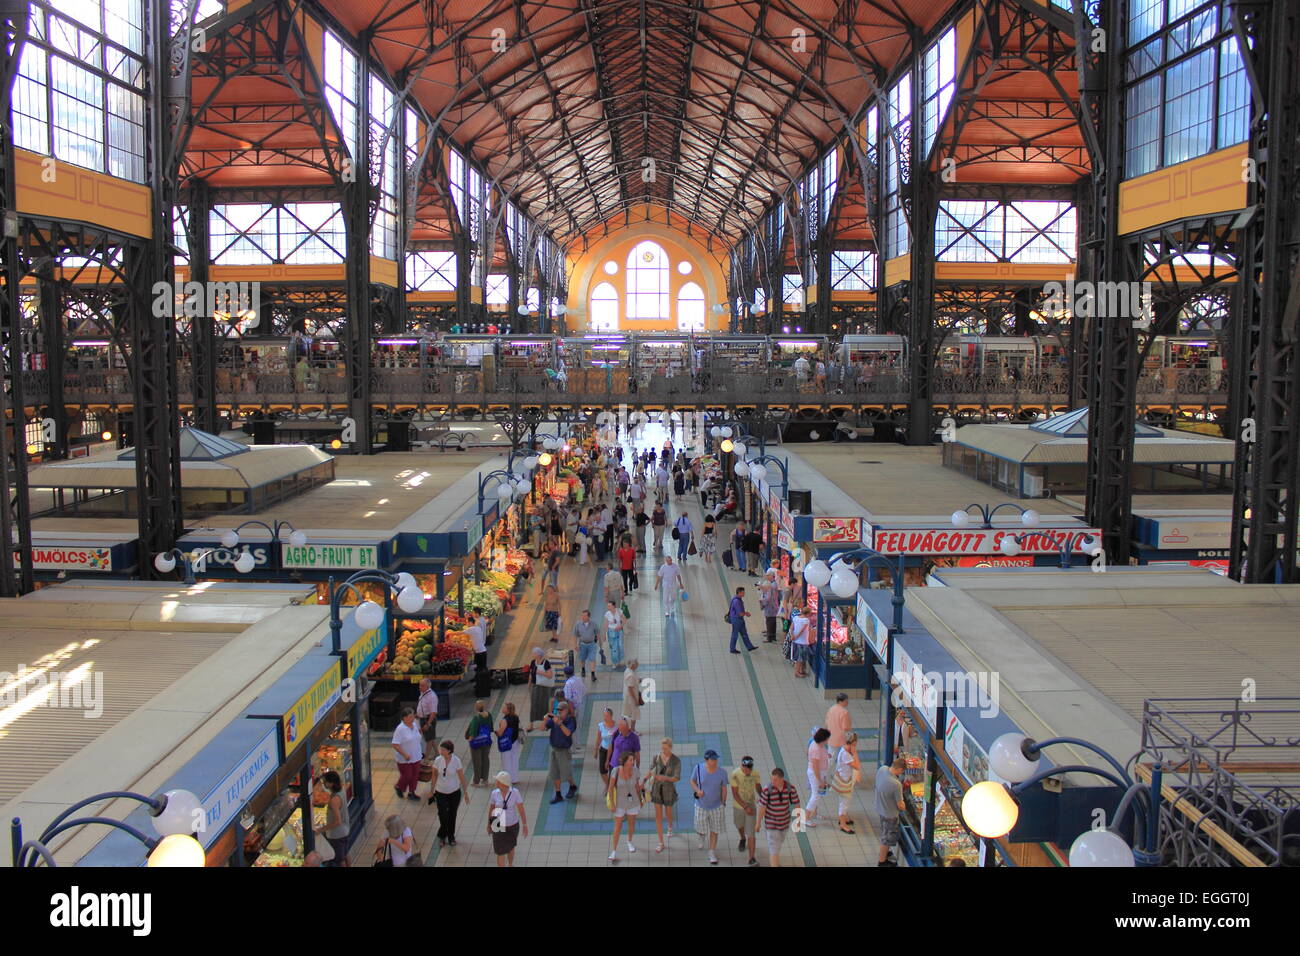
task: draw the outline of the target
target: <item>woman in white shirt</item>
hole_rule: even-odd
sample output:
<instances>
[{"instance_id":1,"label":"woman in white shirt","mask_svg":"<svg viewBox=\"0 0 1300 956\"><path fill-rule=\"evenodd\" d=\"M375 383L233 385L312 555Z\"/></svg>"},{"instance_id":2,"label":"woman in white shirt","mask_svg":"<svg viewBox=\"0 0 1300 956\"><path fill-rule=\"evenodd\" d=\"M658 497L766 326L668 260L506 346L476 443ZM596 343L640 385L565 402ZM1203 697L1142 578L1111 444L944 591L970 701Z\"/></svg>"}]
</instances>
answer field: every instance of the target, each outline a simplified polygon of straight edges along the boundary
<instances>
[{"instance_id":1,"label":"woman in white shirt","mask_svg":"<svg viewBox=\"0 0 1300 956\"><path fill-rule=\"evenodd\" d=\"M394 867L404 867L408 859L414 852L414 841L412 832L400 816L394 814L386 818L385 825L387 834L385 840L379 846L376 852L376 857L385 856L390 858Z\"/></svg>"},{"instance_id":2,"label":"woman in white shirt","mask_svg":"<svg viewBox=\"0 0 1300 956\"><path fill-rule=\"evenodd\" d=\"M462 763L454 753L454 743L450 740L444 740L439 745L439 752L433 763L432 794L428 802L437 804L439 820L438 838L440 845L456 846L455 831L457 813L462 799L468 805L470 797Z\"/></svg>"},{"instance_id":3,"label":"woman in white shirt","mask_svg":"<svg viewBox=\"0 0 1300 956\"><path fill-rule=\"evenodd\" d=\"M496 786L489 797L489 813L488 832L492 840L498 867L513 866L515 851L521 828L523 837L528 837L528 829L522 796L519 790L513 786L510 774L502 770L495 776Z\"/></svg>"},{"instance_id":4,"label":"woman in white shirt","mask_svg":"<svg viewBox=\"0 0 1300 956\"><path fill-rule=\"evenodd\" d=\"M615 669L623 664L623 643L624 619L620 610L613 601L608 601L604 617L611 664Z\"/></svg>"},{"instance_id":5,"label":"woman in white shirt","mask_svg":"<svg viewBox=\"0 0 1300 956\"><path fill-rule=\"evenodd\" d=\"M790 633L795 664L795 676L803 678L807 676L806 663L811 647L811 631L809 613L809 609L805 607L799 609L793 619Z\"/></svg>"},{"instance_id":6,"label":"woman in white shirt","mask_svg":"<svg viewBox=\"0 0 1300 956\"><path fill-rule=\"evenodd\" d=\"M855 732L850 731L845 734L844 746L840 748L835 760L835 768L830 775L829 784L830 788L838 797L838 821L840 831L849 834L855 834L854 821L848 816L850 799L861 773L857 747L858 738Z\"/></svg>"}]
</instances>

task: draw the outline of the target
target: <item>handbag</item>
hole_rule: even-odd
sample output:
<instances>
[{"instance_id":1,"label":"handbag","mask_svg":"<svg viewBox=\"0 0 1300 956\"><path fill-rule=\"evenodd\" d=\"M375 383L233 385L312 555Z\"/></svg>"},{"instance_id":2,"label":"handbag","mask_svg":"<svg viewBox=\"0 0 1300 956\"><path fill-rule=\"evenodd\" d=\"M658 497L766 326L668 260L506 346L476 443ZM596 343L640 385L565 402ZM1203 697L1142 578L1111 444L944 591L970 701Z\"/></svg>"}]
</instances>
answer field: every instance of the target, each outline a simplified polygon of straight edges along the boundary
<instances>
[{"instance_id":1,"label":"handbag","mask_svg":"<svg viewBox=\"0 0 1300 956\"><path fill-rule=\"evenodd\" d=\"M413 852L409 855L405 864L406 867L424 867L422 854L412 835Z\"/></svg>"},{"instance_id":2,"label":"handbag","mask_svg":"<svg viewBox=\"0 0 1300 956\"><path fill-rule=\"evenodd\" d=\"M695 543L693 538L690 543L687 551L688 555L694 555L699 554Z\"/></svg>"},{"instance_id":3,"label":"handbag","mask_svg":"<svg viewBox=\"0 0 1300 956\"><path fill-rule=\"evenodd\" d=\"M375 850L373 867L391 867L394 865L391 859L390 846L386 838L383 845Z\"/></svg>"},{"instance_id":4,"label":"handbag","mask_svg":"<svg viewBox=\"0 0 1300 956\"><path fill-rule=\"evenodd\" d=\"M672 530L671 536L673 540L680 540L680 532L675 526Z\"/></svg>"},{"instance_id":5,"label":"handbag","mask_svg":"<svg viewBox=\"0 0 1300 956\"><path fill-rule=\"evenodd\" d=\"M432 780L433 772L433 765L432 760L426 758L421 761L421 766L419 772L418 778L420 782L428 782Z\"/></svg>"},{"instance_id":6,"label":"handbag","mask_svg":"<svg viewBox=\"0 0 1300 956\"><path fill-rule=\"evenodd\" d=\"M616 784L611 779L611 785L607 790L605 796L605 804L608 810L612 813L615 808L616 802Z\"/></svg>"},{"instance_id":7,"label":"handbag","mask_svg":"<svg viewBox=\"0 0 1300 956\"><path fill-rule=\"evenodd\" d=\"M497 747L499 752L504 753L511 751L516 741L516 731L514 727L507 725L506 732L504 735L498 735Z\"/></svg>"},{"instance_id":8,"label":"handbag","mask_svg":"<svg viewBox=\"0 0 1300 956\"><path fill-rule=\"evenodd\" d=\"M852 792L853 788L853 781L846 780L839 775L837 771L833 769L829 774L829 788L838 795L844 796Z\"/></svg>"},{"instance_id":9,"label":"handbag","mask_svg":"<svg viewBox=\"0 0 1300 956\"><path fill-rule=\"evenodd\" d=\"M480 721L477 731L472 737L467 733L470 748L476 750L490 745L491 741L491 729L490 722Z\"/></svg>"},{"instance_id":10,"label":"handbag","mask_svg":"<svg viewBox=\"0 0 1300 956\"><path fill-rule=\"evenodd\" d=\"M621 612L624 619L630 619L631 615L629 607L626 601L623 601L621 605Z\"/></svg>"},{"instance_id":11,"label":"handbag","mask_svg":"<svg viewBox=\"0 0 1300 956\"><path fill-rule=\"evenodd\" d=\"M335 852L333 847L327 838L317 840L316 846L316 850L320 855L323 862L329 862L335 859Z\"/></svg>"}]
</instances>

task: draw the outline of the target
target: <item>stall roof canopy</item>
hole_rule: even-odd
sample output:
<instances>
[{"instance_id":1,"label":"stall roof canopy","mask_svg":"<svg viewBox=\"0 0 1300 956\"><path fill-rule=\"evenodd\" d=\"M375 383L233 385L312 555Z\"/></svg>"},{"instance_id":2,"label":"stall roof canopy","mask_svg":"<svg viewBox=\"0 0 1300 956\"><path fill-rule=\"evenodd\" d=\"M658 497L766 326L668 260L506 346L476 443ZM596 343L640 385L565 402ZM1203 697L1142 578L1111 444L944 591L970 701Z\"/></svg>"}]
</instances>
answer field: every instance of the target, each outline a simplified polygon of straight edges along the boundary
<instances>
[{"instance_id":1,"label":"stall roof canopy","mask_svg":"<svg viewBox=\"0 0 1300 956\"><path fill-rule=\"evenodd\" d=\"M1087 446L1086 434L1056 434L1034 426L1011 424L971 424L957 430L956 444L1010 461L1029 465L1052 464L1086 464ZM1231 463L1234 459L1234 442L1203 435L1145 427L1134 440L1134 462L1140 464L1191 463Z\"/></svg>"},{"instance_id":2,"label":"stall roof canopy","mask_svg":"<svg viewBox=\"0 0 1300 956\"><path fill-rule=\"evenodd\" d=\"M1087 438L1089 418L1089 406L1058 415L1052 416L1041 422L1030 425L1030 430L1054 434L1060 437ZM1164 438L1167 434L1153 427L1140 423L1135 423L1135 433L1137 437L1152 438Z\"/></svg>"},{"instance_id":3,"label":"stall roof canopy","mask_svg":"<svg viewBox=\"0 0 1300 956\"><path fill-rule=\"evenodd\" d=\"M179 445L181 461L213 461L249 452L249 446L190 427L181 427ZM130 448L117 457L122 461L134 461L136 456L136 448Z\"/></svg>"}]
</instances>

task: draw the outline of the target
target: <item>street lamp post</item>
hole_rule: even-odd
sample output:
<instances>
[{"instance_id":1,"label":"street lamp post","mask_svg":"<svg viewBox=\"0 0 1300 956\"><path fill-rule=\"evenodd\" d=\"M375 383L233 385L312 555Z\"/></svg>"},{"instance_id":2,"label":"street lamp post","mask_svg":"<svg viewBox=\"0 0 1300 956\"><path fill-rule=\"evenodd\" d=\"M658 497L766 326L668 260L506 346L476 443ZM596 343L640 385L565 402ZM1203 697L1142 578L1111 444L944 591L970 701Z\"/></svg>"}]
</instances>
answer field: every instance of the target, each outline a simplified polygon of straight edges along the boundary
<instances>
[{"instance_id":1,"label":"street lamp post","mask_svg":"<svg viewBox=\"0 0 1300 956\"><path fill-rule=\"evenodd\" d=\"M827 563L817 558L805 565L803 572L805 582L819 590L829 584L836 597L847 598L854 596L859 588L858 573L843 563L859 557L864 564L878 564L890 570L893 588L891 603L893 611L892 632L904 633L902 614L905 602L904 589L905 555L898 555L896 563L887 556L871 548L861 547L856 549L837 553Z\"/></svg>"},{"instance_id":2,"label":"street lamp post","mask_svg":"<svg viewBox=\"0 0 1300 956\"><path fill-rule=\"evenodd\" d=\"M1059 569L1068 570L1071 566L1070 556L1076 544L1081 545L1083 550L1092 557L1102 552L1100 542L1085 532L1073 532L1067 531L1063 539L1059 541L1050 533L1043 531L1030 531L1016 535L1008 535L1002 538L998 545L1003 554L1013 557L1021 553L1021 546L1025 540L1037 537L1048 541L1059 550Z\"/></svg>"},{"instance_id":3,"label":"street lamp post","mask_svg":"<svg viewBox=\"0 0 1300 956\"><path fill-rule=\"evenodd\" d=\"M983 781L970 788L961 801L961 816L968 827L979 836L996 840L1013 830L1019 817L1018 795L1042 780L1068 773L1086 773L1101 777L1123 792L1109 828L1086 830L1075 839L1069 851L1069 866L1156 866L1161 862L1157 848L1163 765L1155 764L1149 784L1134 781L1123 764L1097 745L1075 737L1057 737L1038 742L1020 733L1007 733L996 739L989 751L990 769L1001 779L1010 782ZM1080 747L1098 755L1111 767L1110 771L1084 764L1051 767L1039 770L1040 754L1048 745L1065 744ZM1131 845L1123 834L1129 812L1134 811L1135 835Z\"/></svg>"},{"instance_id":4,"label":"street lamp post","mask_svg":"<svg viewBox=\"0 0 1300 956\"><path fill-rule=\"evenodd\" d=\"M35 840L24 840L20 817L11 820L11 866L16 867L34 867L43 861L48 866L57 866L48 845L60 834L72 829L93 824L107 826L126 832L147 848L149 867L201 867L205 865L205 852L193 834L204 825L201 802L192 792L178 789L153 797L126 791L115 791L98 794L79 801L58 815ZM76 811L109 799L131 799L148 806L156 836L152 837L124 822L101 816L75 817Z\"/></svg>"},{"instance_id":5,"label":"street lamp post","mask_svg":"<svg viewBox=\"0 0 1300 956\"><path fill-rule=\"evenodd\" d=\"M270 536L270 546L273 568L278 571L283 569L282 554L279 546L282 542L282 531L289 530L288 542L291 546L298 547L306 546L308 539L306 533L297 529L287 520L275 520L273 525L257 519L250 519L233 528L223 531L221 541L222 547L233 551L240 543L239 532L247 527L256 526L265 529Z\"/></svg>"},{"instance_id":6,"label":"street lamp post","mask_svg":"<svg viewBox=\"0 0 1300 956\"><path fill-rule=\"evenodd\" d=\"M223 556L232 562L235 570L242 574L247 574L255 568L256 560L250 551L238 554L226 548L211 548L187 553L177 548L158 553L154 559L154 567L160 574L166 574L174 570L179 560L184 569L184 584L189 585L196 585L196 571L204 572L207 558L213 556Z\"/></svg>"},{"instance_id":7,"label":"street lamp post","mask_svg":"<svg viewBox=\"0 0 1300 956\"><path fill-rule=\"evenodd\" d=\"M355 613L357 624L364 630L372 630L382 625L391 609L391 597L395 592L398 608L407 614L416 613L424 606L425 599L413 576L406 572L395 574L380 569L356 572L336 588L334 577L329 578L330 608L330 625L332 651L337 654L341 649L341 601L344 593L351 590L360 600ZM385 585L385 605L381 606L365 598L357 585L368 582L379 583Z\"/></svg>"},{"instance_id":8,"label":"street lamp post","mask_svg":"<svg viewBox=\"0 0 1300 956\"><path fill-rule=\"evenodd\" d=\"M1032 509L1023 508L1011 502L1007 502L994 506L973 503L958 511L954 511L951 516L952 524L957 527L965 527L969 525L971 520L970 510L974 508L979 509L984 529L992 529L992 517L1001 509L1013 509L1019 512L1022 525L1028 527L1032 526L1038 523L1040 519L1040 514Z\"/></svg>"}]
</instances>

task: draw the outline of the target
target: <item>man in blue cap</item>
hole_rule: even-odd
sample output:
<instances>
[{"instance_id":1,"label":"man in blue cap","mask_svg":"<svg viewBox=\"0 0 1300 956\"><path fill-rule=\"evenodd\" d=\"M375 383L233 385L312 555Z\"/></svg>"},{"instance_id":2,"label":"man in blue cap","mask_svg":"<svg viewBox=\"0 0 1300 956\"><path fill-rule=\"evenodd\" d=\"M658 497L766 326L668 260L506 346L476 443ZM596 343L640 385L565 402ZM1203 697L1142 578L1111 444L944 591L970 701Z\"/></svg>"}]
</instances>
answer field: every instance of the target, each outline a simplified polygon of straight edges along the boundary
<instances>
[{"instance_id":1,"label":"man in blue cap","mask_svg":"<svg viewBox=\"0 0 1300 956\"><path fill-rule=\"evenodd\" d=\"M696 799L694 818L695 830L700 839L699 848L704 850L706 838L708 842L709 863L718 864L716 851L719 835L725 827L725 810L728 787L727 773L719 767L719 754L711 748L704 753L705 763L697 765L689 780Z\"/></svg>"}]
</instances>

